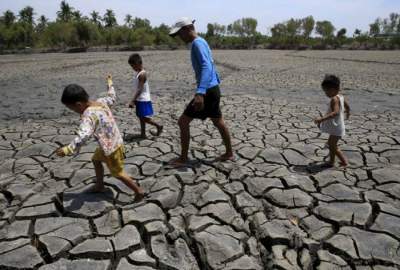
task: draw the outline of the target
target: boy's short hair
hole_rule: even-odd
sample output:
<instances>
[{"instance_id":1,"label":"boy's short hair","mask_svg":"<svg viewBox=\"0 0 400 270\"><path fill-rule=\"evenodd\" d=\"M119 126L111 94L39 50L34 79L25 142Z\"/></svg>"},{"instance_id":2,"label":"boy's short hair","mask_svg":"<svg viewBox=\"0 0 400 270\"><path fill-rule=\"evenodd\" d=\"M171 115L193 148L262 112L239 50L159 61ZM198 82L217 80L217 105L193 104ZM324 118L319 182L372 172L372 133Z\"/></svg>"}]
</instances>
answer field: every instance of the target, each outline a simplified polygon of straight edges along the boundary
<instances>
[{"instance_id":1,"label":"boy's short hair","mask_svg":"<svg viewBox=\"0 0 400 270\"><path fill-rule=\"evenodd\" d=\"M84 89L84 88L79 85L75 84L69 84L64 88L62 96L61 101L64 104L74 104L78 102L88 102L89 98L89 96L85 90Z\"/></svg>"},{"instance_id":2,"label":"boy's short hair","mask_svg":"<svg viewBox=\"0 0 400 270\"><path fill-rule=\"evenodd\" d=\"M339 90L340 88L340 80L337 76L330 74L326 74L328 75L325 75L324 79L321 84L321 87L325 89L334 89Z\"/></svg>"},{"instance_id":3,"label":"boy's short hair","mask_svg":"<svg viewBox=\"0 0 400 270\"><path fill-rule=\"evenodd\" d=\"M128 62L131 66L136 64L140 64L138 65L142 64L142 59L140 55L136 53L132 54L129 58Z\"/></svg>"}]
</instances>

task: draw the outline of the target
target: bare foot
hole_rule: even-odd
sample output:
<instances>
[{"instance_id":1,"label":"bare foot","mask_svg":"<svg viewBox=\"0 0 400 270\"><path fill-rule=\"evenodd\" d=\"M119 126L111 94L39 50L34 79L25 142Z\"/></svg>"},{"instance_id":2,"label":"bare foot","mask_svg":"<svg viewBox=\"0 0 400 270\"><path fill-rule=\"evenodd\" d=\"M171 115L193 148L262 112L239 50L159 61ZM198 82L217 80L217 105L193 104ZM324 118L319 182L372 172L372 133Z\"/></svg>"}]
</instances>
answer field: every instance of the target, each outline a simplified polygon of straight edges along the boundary
<instances>
[{"instance_id":1,"label":"bare foot","mask_svg":"<svg viewBox=\"0 0 400 270\"><path fill-rule=\"evenodd\" d=\"M188 165L187 162L189 160L180 157L175 159L174 159L168 162L168 165L175 167L175 168L184 167Z\"/></svg>"},{"instance_id":2,"label":"bare foot","mask_svg":"<svg viewBox=\"0 0 400 270\"><path fill-rule=\"evenodd\" d=\"M226 153L220 156L221 157L216 158L216 161L224 162L225 161L235 161L235 156L231 153Z\"/></svg>"},{"instance_id":3,"label":"bare foot","mask_svg":"<svg viewBox=\"0 0 400 270\"><path fill-rule=\"evenodd\" d=\"M133 202L135 203L139 202L143 200L145 196L145 195L144 191L143 193L138 193L136 194Z\"/></svg>"},{"instance_id":4,"label":"bare foot","mask_svg":"<svg viewBox=\"0 0 400 270\"><path fill-rule=\"evenodd\" d=\"M344 169L347 168L348 164L349 163L345 162L347 163L339 162L339 166Z\"/></svg>"},{"instance_id":5,"label":"bare foot","mask_svg":"<svg viewBox=\"0 0 400 270\"><path fill-rule=\"evenodd\" d=\"M163 126L159 126L157 129L157 133L156 136L160 136L163 130Z\"/></svg>"},{"instance_id":6,"label":"bare foot","mask_svg":"<svg viewBox=\"0 0 400 270\"><path fill-rule=\"evenodd\" d=\"M163 130L163 126L159 126L158 128L157 126L157 132L150 131L150 133L154 136L160 136Z\"/></svg>"}]
</instances>

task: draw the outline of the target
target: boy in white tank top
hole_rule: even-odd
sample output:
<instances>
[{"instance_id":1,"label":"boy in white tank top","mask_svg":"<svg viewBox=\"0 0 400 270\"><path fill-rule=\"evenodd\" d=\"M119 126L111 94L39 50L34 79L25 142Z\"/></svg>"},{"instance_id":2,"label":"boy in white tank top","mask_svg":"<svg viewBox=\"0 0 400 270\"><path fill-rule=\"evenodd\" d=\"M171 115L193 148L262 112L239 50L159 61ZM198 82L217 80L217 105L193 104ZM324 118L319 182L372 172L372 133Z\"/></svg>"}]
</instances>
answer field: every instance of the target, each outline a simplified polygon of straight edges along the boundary
<instances>
[{"instance_id":1,"label":"boy in white tank top","mask_svg":"<svg viewBox=\"0 0 400 270\"><path fill-rule=\"evenodd\" d=\"M333 167L335 163L335 155L339 158L340 162L339 165L343 167L347 167L348 163L342 152L339 149L337 144L339 139L340 139L345 135L345 131L344 114L346 114L346 119L348 119L350 114L350 109L349 105L347 101L343 96L339 94L340 90L340 80L337 76L333 75L326 75L321 85L325 93L330 99L328 106L327 113L322 117L318 118L314 121L318 126L320 128L321 132L329 134L328 144L329 148L329 162L325 164L328 167Z\"/></svg>"},{"instance_id":2,"label":"boy in white tank top","mask_svg":"<svg viewBox=\"0 0 400 270\"><path fill-rule=\"evenodd\" d=\"M158 124L152 120L153 113L153 109L150 94L150 89L147 78L147 73L143 68L142 59L139 54L132 54L129 58L128 62L132 69L137 72L133 79L133 91L134 95L133 98L129 104L130 108L136 107L136 114L140 121L141 129L141 138L146 139L146 124L154 125L157 129L157 133L151 133L155 136L159 136L163 130L163 126Z\"/></svg>"}]
</instances>

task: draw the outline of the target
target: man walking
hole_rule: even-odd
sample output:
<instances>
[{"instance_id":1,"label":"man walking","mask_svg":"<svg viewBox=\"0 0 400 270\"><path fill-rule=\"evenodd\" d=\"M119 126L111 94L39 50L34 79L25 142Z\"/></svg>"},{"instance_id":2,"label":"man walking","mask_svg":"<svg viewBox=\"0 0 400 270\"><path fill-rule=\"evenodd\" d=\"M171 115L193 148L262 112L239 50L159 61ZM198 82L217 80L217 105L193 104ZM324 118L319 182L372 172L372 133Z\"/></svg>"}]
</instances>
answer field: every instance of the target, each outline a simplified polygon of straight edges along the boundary
<instances>
[{"instance_id":1,"label":"man walking","mask_svg":"<svg viewBox=\"0 0 400 270\"><path fill-rule=\"evenodd\" d=\"M194 20L187 18L183 18L176 22L170 33L171 36L177 36L187 44L191 43L191 60L197 83L197 89L194 97L178 120L178 124L180 128L181 144L181 153L180 157L170 162L170 164L176 167L185 166L188 160L188 153L190 138L190 123L194 118L203 120L210 118L219 131L223 140L227 152L216 159L220 161L233 160L234 158L229 131L223 119L220 107L220 92L219 85L220 81L213 60L211 51L207 42L202 38L197 35L194 26Z\"/></svg>"}]
</instances>

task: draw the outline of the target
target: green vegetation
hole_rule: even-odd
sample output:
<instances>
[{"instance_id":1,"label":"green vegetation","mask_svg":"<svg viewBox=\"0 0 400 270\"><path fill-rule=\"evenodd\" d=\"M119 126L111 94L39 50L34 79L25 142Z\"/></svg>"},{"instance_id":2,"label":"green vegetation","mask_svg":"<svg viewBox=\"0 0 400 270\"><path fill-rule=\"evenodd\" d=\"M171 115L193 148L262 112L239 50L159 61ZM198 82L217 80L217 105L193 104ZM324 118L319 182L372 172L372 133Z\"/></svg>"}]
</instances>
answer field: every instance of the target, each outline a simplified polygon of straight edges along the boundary
<instances>
[{"instance_id":1,"label":"green vegetation","mask_svg":"<svg viewBox=\"0 0 400 270\"><path fill-rule=\"evenodd\" d=\"M46 17L42 15L35 22L34 17L35 13L33 8L29 6L20 11L18 16L9 10L5 11L0 18L0 50L21 49L25 49L26 47L45 48L52 50L64 50L77 47L86 48L94 46L123 46L129 49L141 49L145 46L165 45L168 48L175 48L180 44L179 40L172 38L168 35L170 28L163 24L157 27L151 27L149 19L134 18L130 15L126 16L124 25L118 25L114 11L109 8L102 17L98 12L94 11L90 13L89 17L85 16L78 10L76 10L65 1L61 1L60 9L57 13L57 19L51 23Z\"/></svg>"},{"instance_id":2,"label":"green vegetation","mask_svg":"<svg viewBox=\"0 0 400 270\"><path fill-rule=\"evenodd\" d=\"M36 14L31 6L25 7L16 14L9 10L4 11L0 17L0 51L15 50L30 48L43 48L47 51L62 51L80 48L84 50L90 47L102 46L108 49L112 46L118 46L118 49L142 49L150 47L158 48L173 49L183 45L178 39L171 38L168 34L170 29L167 25L163 24L153 27L148 19L140 18L127 14L123 25L118 25L114 11L110 8L102 15L95 11L86 16L71 6L64 0L60 4L56 20L51 22L43 15L36 18ZM257 20L253 18L241 18L226 26L215 23L208 23L207 32L202 34L214 48L233 49L267 48L286 49L327 49L331 48L364 49L400 49L400 15L396 13L391 13L388 18L379 18L369 25L369 32L363 32L357 29L351 37L347 36L347 30L343 28L336 30L335 26L329 21L315 21L312 16L297 19L293 18L276 24L269 29L267 36L257 32Z\"/></svg>"}]
</instances>

